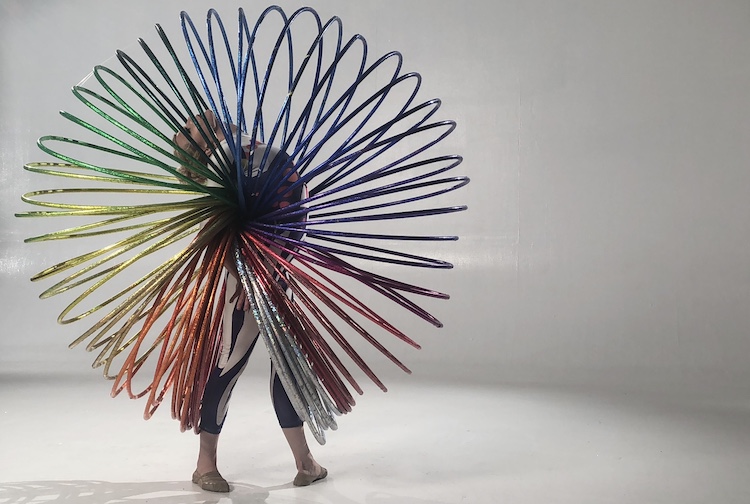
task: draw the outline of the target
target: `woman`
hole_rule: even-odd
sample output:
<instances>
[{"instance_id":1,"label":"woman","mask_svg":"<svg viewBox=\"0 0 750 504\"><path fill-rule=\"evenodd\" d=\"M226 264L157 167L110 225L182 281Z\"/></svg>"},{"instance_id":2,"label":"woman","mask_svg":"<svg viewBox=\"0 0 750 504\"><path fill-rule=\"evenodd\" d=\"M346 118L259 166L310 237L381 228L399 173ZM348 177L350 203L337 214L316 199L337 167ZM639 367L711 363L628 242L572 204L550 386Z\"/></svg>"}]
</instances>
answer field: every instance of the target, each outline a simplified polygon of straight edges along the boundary
<instances>
[{"instance_id":1,"label":"woman","mask_svg":"<svg viewBox=\"0 0 750 504\"><path fill-rule=\"evenodd\" d=\"M227 413L228 403L233 387L245 367L258 338L259 330L254 317L248 313L250 305L233 265L227 262L227 285L222 324L222 347L218 364L209 377L201 404L200 445L197 467L191 480L205 490L226 493L230 490L228 483L220 474L217 467L217 451L219 436ZM272 368L271 379L272 399L277 418L294 457L298 472L293 481L294 486L305 486L327 477L327 470L316 462L307 444L302 421L296 413L275 371ZM231 160L232 156L219 122L213 112L207 111L197 117L197 121L189 120L184 127L201 150L197 150L184 134L178 133L174 139L177 146L186 151L193 157L208 163L214 155L216 147L220 146ZM250 137L241 135L242 165L248 170L257 171L267 148L264 144L256 143L254 148ZM289 159L277 149L271 148L265 166L283 166ZM283 207L303 197L304 186L297 190L286 193L276 206ZM183 165L180 172L201 183L210 183L207 179L189 170ZM287 178L290 184L298 180L298 175L294 173ZM183 161L187 159L181 152L175 151L176 155ZM217 144L209 141L216 136ZM236 126L231 125L232 132L236 132Z\"/></svg>"}]
</instances>

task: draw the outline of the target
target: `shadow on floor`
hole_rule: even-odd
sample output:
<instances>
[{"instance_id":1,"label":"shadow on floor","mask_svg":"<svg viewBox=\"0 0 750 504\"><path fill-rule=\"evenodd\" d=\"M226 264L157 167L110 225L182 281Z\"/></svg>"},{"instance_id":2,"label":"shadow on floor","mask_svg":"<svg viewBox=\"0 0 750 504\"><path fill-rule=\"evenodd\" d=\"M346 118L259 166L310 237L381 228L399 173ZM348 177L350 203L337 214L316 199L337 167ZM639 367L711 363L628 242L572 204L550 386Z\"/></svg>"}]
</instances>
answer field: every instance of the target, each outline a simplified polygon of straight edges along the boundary
<instances>
[{"instance_id":1,"label":"shadow on floor","mask_svg":"<svg viewBox=\"0 0 750 504\"><path fill-rule=\"evenodd\" d=\"M265 488L241 483L231 483L232 491L228 494L216 494L202 491L183 482L118 482L74 480L70 481L30 481L0 484L0 504L40 504L44 503L111 504L126 502L157 504L256 504L265 503L273 491L294 488L289 484ZM439 501L408 498L384 492L369 492L362 502L366 504L447 504ZM284 497L276 494L273 499L273 503L316 504L321 500L308 500L297 495ZM335 491L324 502L338 502L344 504L355 504L360 501L351 500ZM310 495L314 499L320 496Z\"/></svg>"},{"instance_id":2,"label":"shadow on floor","mask_svg":"<svg viewBox=\"0 0 750 504\"><path fill-rule=\"evenodd\" d=\"M232 492L228 494L214 494L203 491L184 482L116 482L80 480L76 481L31 481L0 484L0 502L10 504L58 503L73 502L80 504L100 504L122 502L145 502L156 504L177 504L246 503L250 504L265 503L269 495L269 489L241 483L232 484Z\"/></svg>"}]
</instances>

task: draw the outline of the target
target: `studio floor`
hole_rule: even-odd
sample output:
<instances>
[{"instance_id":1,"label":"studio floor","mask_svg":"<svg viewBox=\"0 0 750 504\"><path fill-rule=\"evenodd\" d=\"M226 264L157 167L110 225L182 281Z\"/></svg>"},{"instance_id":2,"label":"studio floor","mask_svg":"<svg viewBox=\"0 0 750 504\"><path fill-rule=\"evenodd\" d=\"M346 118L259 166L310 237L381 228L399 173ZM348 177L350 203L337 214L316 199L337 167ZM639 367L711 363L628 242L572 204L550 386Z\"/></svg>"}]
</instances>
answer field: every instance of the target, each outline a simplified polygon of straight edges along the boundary
<instances>
[{"instance_id":1,"label":"studio floor","mask_svg":"<svg viewBox=\"0 0 750 504\"><path fill-rule=\"evenodd\" d=\"M316 458L331 471L328 479L305 488L292 487L293 463L271 409L265 382L259 377L238 385L222 438L219 465L234 491L222 495L203 492L189 482L197 451L197 437L180 431L165 409L148 422L141 420L141 402L108 398L107 383L92 376L63 379L4 375L0 389L0 447L0 503L218 503L453 504L462 503L618 503L738 503L750 503L750 405L742 399L720 400L704 395L591 391L537 387L488 387L421 384L413 380L396 383L386 395L369 389L352 414L341 418L339 431L329 433L326 446L312 444Z\"/></svg>"}]
</instances>

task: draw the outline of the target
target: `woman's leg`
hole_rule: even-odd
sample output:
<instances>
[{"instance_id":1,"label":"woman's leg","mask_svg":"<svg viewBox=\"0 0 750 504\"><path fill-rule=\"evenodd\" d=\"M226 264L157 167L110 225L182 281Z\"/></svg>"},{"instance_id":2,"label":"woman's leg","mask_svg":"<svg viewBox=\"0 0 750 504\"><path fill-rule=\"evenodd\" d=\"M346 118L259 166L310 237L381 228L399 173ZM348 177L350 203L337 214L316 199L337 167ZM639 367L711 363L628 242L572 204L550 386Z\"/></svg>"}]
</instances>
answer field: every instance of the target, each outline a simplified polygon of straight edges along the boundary
<instances>
[{"instance_id":1,"label":"woman's leg","mask_svg":"<svg viewBox=\"0 0 750 504\"><path fill-rule=\"evenodd\" d=\"M218 364L209 377L203 396L201 406L200 437L199 452L193 481L200 484L202 488L215 491L228 491L228 485L218 472L217 465L217 451L219 436L225 420L232 391L239 377L246 367L250 355L257 341L258 329L253 316L247 312L236 308L229 297L234 290L233 278L229 275L222 324L222 346ZM205 475L214 475L210 478L215 484L204 483Z\"/></svg>"},{"instance_id":2,"label":"woman's leg","mask_svg":"<svg viewBox=\"0 0 750 504\"><path fill-rule=\"evenodd\" d=\"M200 476L211 472L217 471L217 451L219 436L219 434L215 434L205 431L201 431L199 435L200 439L199 448L199 454L196 469L196 471Z\"/></svg>"},{"instance_id":3,"label":"woman's leg","mask_svg":"<svg viewBox=\"0 0 750 504\"><path fill-rule=\"evenodd\" d=\"M230 320L231 328L231 339L223 343L229 343L229 352L224 352L219 364L212 372L206 385L201 406L200 439L200 448L196 470L201 474L217 470L216 463L218 438L227 415L229 402L233 388L247 364L250 355L257 341L257 331L251 339L245 333L257 330L254 323L250 323L252 318L246 312L234 309Z\"/></svg>"},{"instance_id":4,"label":"woman's leg","mask_svg":"<svg viewBox=\"0 0 750 504\"><path fill-rule=\"evenodd\" d=\"M293 455L298 473L294 480L295 486L305 486L327 476L327 470L318 464L311 452L307 443L302 421L296 413L284 389L276 372L272 368L271 377L272 399L277 418Z\"/></svg>"}]
</instances>

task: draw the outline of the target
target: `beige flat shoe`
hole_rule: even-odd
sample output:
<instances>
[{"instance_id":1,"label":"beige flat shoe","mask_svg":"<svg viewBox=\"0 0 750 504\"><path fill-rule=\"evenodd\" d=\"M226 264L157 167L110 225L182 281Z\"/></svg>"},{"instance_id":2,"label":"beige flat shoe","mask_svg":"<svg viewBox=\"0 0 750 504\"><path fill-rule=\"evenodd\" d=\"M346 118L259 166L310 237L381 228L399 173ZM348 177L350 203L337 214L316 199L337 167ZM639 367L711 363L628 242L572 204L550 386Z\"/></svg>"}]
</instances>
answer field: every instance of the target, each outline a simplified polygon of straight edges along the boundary
<instances>
[{"instance_id":1,"label":"beige flat shoe","mask_svg":"<svg viewBox=\"0 0 750 504\"><path fill-rule=\"evenodd\" d=\"M214 492L220 492L225 493L231 491L228 483L221 475L218 471L213 471L200 475L196 470L192 476L192 482L200 486L204 490Z\"/></svg>"},{"instance_id":2,"label":"beige flat shoe","mask_svg":"<svg viewBox=\"0 0 750 504\"><path fill-rule=\"evenodd\" d=\"M326 468L321 467L321 473L317 476L310 475L298 472L293 481L293 486L307 486L314 482L321 480L327 477L328 472Z\"/></svg>"}]
</instances>

